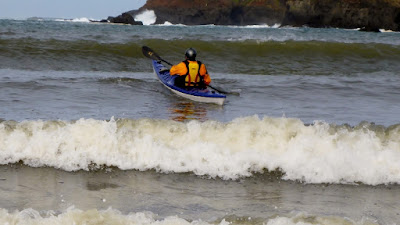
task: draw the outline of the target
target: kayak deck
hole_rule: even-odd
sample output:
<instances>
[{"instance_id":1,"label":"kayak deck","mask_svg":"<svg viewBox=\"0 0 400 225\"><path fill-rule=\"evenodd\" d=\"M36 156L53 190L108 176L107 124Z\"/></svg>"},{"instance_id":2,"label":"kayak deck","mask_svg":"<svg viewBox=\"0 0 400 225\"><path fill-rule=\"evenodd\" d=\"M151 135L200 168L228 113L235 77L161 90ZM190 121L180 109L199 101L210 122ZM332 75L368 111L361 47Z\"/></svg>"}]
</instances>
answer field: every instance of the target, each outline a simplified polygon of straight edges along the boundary
<instances>
[{"instance_id":1,"label":"kayak deck","mask_svg":"<svg viewBox=\"0 0 400 225\"><path fill-rule=\"evenodd\" d=\"M208 87L204 89L196 88L198 87L186 87L182 88L174 85L175 80L179 75L171 76L169 70L162 64L156 60L152 61L154 71L156 75L161 82L163 84L174 93L178 95L189 99L195 101L207 103L212 103L216 104L223 105L226 98L226 96Z\"/></svg>"}]
</instances>

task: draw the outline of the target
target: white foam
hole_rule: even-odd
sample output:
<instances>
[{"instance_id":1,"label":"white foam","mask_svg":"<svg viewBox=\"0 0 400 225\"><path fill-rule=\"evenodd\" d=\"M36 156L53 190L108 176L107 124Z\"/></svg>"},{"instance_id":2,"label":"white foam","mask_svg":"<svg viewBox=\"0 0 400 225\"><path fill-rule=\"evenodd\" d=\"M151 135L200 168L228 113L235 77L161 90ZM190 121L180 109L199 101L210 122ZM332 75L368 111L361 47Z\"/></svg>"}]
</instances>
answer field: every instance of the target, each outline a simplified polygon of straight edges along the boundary
<instances>
[{"instance_id":1,"label":"white foam","mask_svg":"<svg viewBox=\"0 0 400 225\"><path fill-rule=\"evenodd\" d=\"M158 24L155 26L168 26L183 27L189 27L187 25L181 24L172 24L171 22L167 21L165 21L164 24Z\"/></svg>"},{"instance_id":2,"label":"white foam","mask_svg":"<svg viewBox=\"0 0 400 225\"><path fill-rule=\"evenodd\" d=\"M163 25L166 26L172 26L173 24L171 22L167 21L165 21Z\"/></svg>"},{"instance_id":3,"label":"white foam","mask_svg":"<svg viewBox=\"0 0 400 225\"><path fill-rule=\"evenodd\" d=\"M27 209L20 211L15 211L11 213L4 209L0 209L0 224L44 224L42 225L51 224L51 225L58 224L135 224L158 225L168 225L172 224L177 225L187 225L191 224L198 225L206 225L210 224L200 220L189 222L186 220L175 216L171 216L161 220L156 220L154 214L150 212L131 213L127 215L122 214L120 211L110 208L106 210L101 210L93 209L84 211L70 207L66 212L56 215L54 212L50 211L44 213L40 213L33 209ZM219 225L226 225L230 224L223 220Z\"/></svg>"},{"instance_id":4,"label":"white foam","mask_svg":"<svg viewBox=\"0 0 400 225\"><path fill-rule=\"evenodd\" d=\"M66 19L54 19L54 21L63 22L72 22L87 23L92 22L90 21L94 19L85 18L87 17L82 17L82 18Z\"/></svg>"},{"instance_id":5,"label":"white foam","mask_svg":"<svg viewBox=\"0 0 400 225\"><path fill-rule=\"evenodd\" d=\"M136 21L140 21L144 24L142 25L151 25L155 23L157 18L153 10L145 10L140 14L136 15L134 19Z\"/></svg>"},{"instance_id":6,"label":"white foam","mask_svg":"<svg viewBox=\"0 0 400 225\"><path fill-rule=\"evenodd\" d=\"M80 170L88 170L91 164L113 166L126 170L131 169L142 170L154 169L161 172L192 172L196 174L227 179L235 179L252 175L265 169L271 171L279 169L285 173L284 179L299 180L310 183L344 183L361 182L373 185L388 183L400 183L400 126L381 131L362 127L357 129L342 127L337 127L321 122L306 127L299 119L265 117L261 119L256 116L236 119L228 124L215 121L179 123L174 121L149 119L100 121L91 119L81 119L75 122L57 121L47 121L1 122L0 127L0 164L15 163L21 161L30 166L49 166L69 171Z\"/></svg>"},{"instance_id":7,"label":"white foam","mask_svg":"<svg viewBox=\"0 0 400 225\"><path fill-rule=\"evenodd\" d=\"M71 20L73 22L82 22L87 23L91 22L91 19L84 17L80 18L76 18Z\"/></svg>"},{"instance_id":8,"label":"white foam","mask_svg":"<svg viewBox=\"0 0 400 225\"><path fill-rule=\"evenodd\" d=\"M51 224L51 225L58 224L116 224L171 225L206 225L217 224L221 225L240 224L254 224L251 217L243 217L238 224L237 221L229 221L233 219L224 219L213 222L207 222L199 219L199 220L188 221L178 216L171 216L161 219L154 219L158 216L150 212L141 212L125 214L122 213L118 210L110 208L103 210L92 209L84 210L76 209L73 205L66 210L58 215L53 211L43 211L39 212L31 208L20 211L7 212L8 210L0 208L0 224L40 224L44 225ZM293 215L283 216L275 216L272 218L266 218L263 224L270 225L301 225L324 224L330 224L334 225L345 224L375 224L375 222L367 218L358 222L350 220L351 219L331 216L318 216L308 215L305 213L298 213Z\"/></svg>"},{"instance_id":9,"label":"white foam","mask_svg":"<svg viewBox=\"0 0 400 225\"><path fill-rule=\"evenodd\" d=\"M380 32L385 33L396 33L396 31L383 29L379 29Z\"/></svg>"},{"instance_id":10,"label":"white foam","mask_svg":"<svg viewBox=\"0 0 400 225\"><path fill-rule=\"evenodd\" d=\"M275 24L271 26L272 25L265 24L262 24L258 25L254 25L238 26L228 26L226 27L237 28L251 28L258 29L273 28L280 28L281 26L281 24Z\"/></svg>"}]
</instances>

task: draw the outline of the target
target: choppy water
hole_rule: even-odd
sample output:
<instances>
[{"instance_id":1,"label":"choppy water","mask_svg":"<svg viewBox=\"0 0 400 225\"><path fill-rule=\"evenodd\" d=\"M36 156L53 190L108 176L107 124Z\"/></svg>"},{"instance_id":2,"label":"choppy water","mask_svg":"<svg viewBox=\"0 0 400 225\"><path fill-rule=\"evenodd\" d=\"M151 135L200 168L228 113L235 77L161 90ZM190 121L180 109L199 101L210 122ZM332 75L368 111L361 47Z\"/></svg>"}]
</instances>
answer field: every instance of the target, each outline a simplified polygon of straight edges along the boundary
<instances>
[{"instance_id":1,"label":"choppy water","mask_svg":"<svg viewBox=\"0 0 400 225\"><path fill-rule=\"evenodd\" d=\"M354 30L295 28L196 26L132 26L58 21L0 20L0 164L1 209L0 222L64 224L107 221L114 224L209 224L346 224L399 224L400 202L393 200L399 195L400 171L400 90L400 34L392 32L380 33L367 33ZM231 92L224 106L196 103L173 95L156 80L149 60L140 53L143 45L149 46L169 62L180 62L187 47L197 48L199 59L207 65L215 87Z\"/></svg>"}]
</instances>

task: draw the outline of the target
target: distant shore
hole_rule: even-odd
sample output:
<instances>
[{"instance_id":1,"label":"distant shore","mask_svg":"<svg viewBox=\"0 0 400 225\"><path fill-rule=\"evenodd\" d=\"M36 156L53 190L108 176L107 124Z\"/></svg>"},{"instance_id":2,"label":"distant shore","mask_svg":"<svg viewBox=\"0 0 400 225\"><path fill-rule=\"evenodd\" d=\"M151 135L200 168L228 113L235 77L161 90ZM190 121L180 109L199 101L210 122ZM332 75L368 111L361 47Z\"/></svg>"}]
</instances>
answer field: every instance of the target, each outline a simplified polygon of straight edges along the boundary
<instances>
[{"instance_id":1,"label":"distant shore","mask_svg":"<svg viewBox=\"0 0 400 225\"><path fill-rule=\"evenodd\" d=\"M109 17L108 22L140 25L140 22L136 22L134 18L145 11L150 10L154 11L156 17L155 24L163 24L167 22L174 24L197 25L213 24L216 25L236 25L241 26L267 24L271 26L275 24L298 27L303 26L322 28L334 27L336 28L359 29L365 31L376 31L382 30L400 31L400 0L334 0L323 0L319 1L311 0L283 0L279 1L269 0L248 1L238 0L222 0L218 1L204 0L196 0L188 2L184 0L163 1L161 0L147 0L146 4L139 9L126 12L116 17Z\"/></svg>"}]
</instances>

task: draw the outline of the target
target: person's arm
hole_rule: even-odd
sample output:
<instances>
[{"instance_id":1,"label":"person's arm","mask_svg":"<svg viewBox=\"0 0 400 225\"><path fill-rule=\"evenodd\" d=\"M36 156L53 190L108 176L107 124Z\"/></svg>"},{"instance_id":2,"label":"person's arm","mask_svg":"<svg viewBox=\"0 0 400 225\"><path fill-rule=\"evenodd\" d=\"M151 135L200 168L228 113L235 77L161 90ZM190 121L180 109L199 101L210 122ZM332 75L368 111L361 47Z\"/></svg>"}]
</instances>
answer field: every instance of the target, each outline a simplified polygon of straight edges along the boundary
<instances>
[{"instance_id":1,"label":"person's arm","mask_svg":"<svg viewBox=\"0 0 400 225\"><path fill-rule=\"evenodd\" d=\"M201 64L200 70L199 72L202 77L203 75L204 80L203 78L205 84L208 85L211 83L211 79L209 75L205 65L203 64Z\"/></svg>"},{"instance_id":2,"label":"person's arm","mask_svg":"<svg viewBox=\"0 0 400 225\"><path fill-rule=\"evenodd\" d=\"M182 62L178 64L171 67L170 71L170 75L183 75L187 74L187 70L186 66L184 62Z\"/></svg>"}]
</instances>

